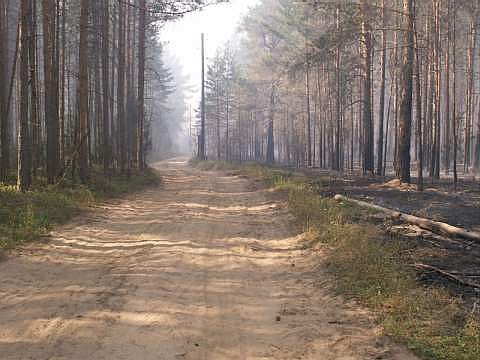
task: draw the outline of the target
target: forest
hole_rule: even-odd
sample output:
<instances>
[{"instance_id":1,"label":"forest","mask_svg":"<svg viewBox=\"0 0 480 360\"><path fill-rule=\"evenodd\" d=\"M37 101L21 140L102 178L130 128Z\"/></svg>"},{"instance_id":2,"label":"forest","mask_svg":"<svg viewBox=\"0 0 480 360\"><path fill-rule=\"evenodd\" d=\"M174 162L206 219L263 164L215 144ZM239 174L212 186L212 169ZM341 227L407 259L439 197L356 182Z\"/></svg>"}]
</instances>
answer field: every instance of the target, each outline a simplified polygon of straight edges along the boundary
<instances>
[{"instance_id":1,"label":"forest","mask_svg":"<svg viewBox=\"0 0 480 360\"><path fill-rule=\"evenodd\" d=\"M225 360L381 360L480 360L480 1L455 0L0 0L0 359Z\"/></svg>"},{"instance_id":2,"label":"forest","mask_svg":"<svg viewBox=\"0 0 480 360\"><path fill-rule=\"evenodd\" d=\"M168 120L185 112L186 81L177 65L173 70L164 64L165 53L157 33L166 23L205 6L202 1L141 1L137 2L78 0L13 1L1 0L0 5L0 40L2 47L0 54L0 181L8 184L15 183L19 191L28 191L35 179L46 177L48 184L55 184L67 176L88 184L91 168L100 169L103 174L127 174L132 169L145 169L148 152L155 146L158 153L160 139L165 153L172 152L172 142L180 122ZM177 103L172 105L172 93Z\"/></svg>"},{"instance_id":3,"label":"forest","mask_svg":"<svg viewBox=\"0 0 480 360\"><path fill-rule=\"evenodd\" d=\"M475 1L449 0L415 1L314 1L264 0L244 18L239 34L209 61L206 78L206 156L210 159L245 161L252 160L304 168L320 168L343 172L361 169L363 174L378 175L393 174L406 183L412 182L412 175L421 189L425 178L434 181L441 177L448 178L455 185L460 177L475 176L480 168L479 45L478 31L480 8Z\"/></svg>"}]
</instances>

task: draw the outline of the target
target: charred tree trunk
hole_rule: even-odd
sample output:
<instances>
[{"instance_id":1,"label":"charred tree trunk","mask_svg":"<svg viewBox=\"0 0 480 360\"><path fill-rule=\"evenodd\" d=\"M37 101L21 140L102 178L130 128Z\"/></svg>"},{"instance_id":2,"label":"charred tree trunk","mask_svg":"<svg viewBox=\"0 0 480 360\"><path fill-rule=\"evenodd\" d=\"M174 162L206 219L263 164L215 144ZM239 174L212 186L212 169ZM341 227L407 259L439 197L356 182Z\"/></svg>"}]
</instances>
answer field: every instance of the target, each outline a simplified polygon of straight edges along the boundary
<instances>
[{"instance_id":1,"label":"charred tree trunk","mask_svg":"<svg viewBox=\"0 0 480 360\"><path fill-rule=\"evenodd\" d=\"M450 172L451 156L450 134L451 118L451 107L450 109L451 101L450 81L451 59L450 53L451 51L451 5L450 0L448 0L447 33L446 55L445 64L445 119L444 142L445 146L444 151L444 167L447 174Z\"/></svg>"},{"instance_id":2,"label":"charred tree trunk","mask_svg":"<svg viewBox=\"0 0 480 360\"><path fill-rule=\"evenodd\" d=\"M399 104L399 128L398 151L398 170L397 175L402 182L411 183L410 169L411 157L410 153L411 147L412 102L413 86L414 45L414 23L413 0L403 0L403 11L402 22L404 30L403 33L403 39L402 62L399 74L400 95Z\"/></svg>"},{"instance_id":3,"label":"charred tree trunk","mask_svg":"<svg viewBox=\"0 0 480 360\"><path fill-rule=\"evenodd\" d=\"M453 103L452 129L453 135L453 165L454 185L455 191L457 187L458 178L457 167L458 145L458 135L457 130L458 128L457 121L457 64L456 54L457 52L456 37L457 27L456 23L457 15L457 11L454 7L453 24L453 47L452 51L453 63L453 85L452 83Z\"/></svg>"}]
</instances>

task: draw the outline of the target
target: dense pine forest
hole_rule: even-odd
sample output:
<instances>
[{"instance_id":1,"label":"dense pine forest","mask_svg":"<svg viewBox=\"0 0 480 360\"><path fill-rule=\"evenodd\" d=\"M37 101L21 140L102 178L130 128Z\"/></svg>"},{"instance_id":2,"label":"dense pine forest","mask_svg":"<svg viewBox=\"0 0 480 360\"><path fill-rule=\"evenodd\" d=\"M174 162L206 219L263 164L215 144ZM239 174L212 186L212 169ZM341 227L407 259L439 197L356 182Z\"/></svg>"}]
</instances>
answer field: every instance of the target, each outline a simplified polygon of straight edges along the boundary
<instances>
[{"instance_id":1,"label":"dense pine forest","mask_svg":"<svg viewBox=\"0 0 480 360\"><path fill-rule=\"evenodd\" d=\"M316 167L338 171L361 169L364 174L393 174L408 183L414 175L421 188L424 177L433 180L446 177L456 184L459 177L477 173L480 169L479 39L480 6L476 1L446 0L311 1L265 0L250 11L237 35L209 61L206 79L206 145L208 158L241 161L254 160L300 167Z\"/></svg>"},{"instance_id":2,"label":"dense pine forest","mask_svg":"<svg viewBox=\"0 0 480 360\"><path fill-rule=\"evenodd\" d=\"M10 184L15 181L20 192L28 190L35 179L46 177L49 184L54 184L66 177L78 178L84 183L88 183L92 169L97 169L106 174L128 174L133 169L145 169L147 153L153 148L152 134L156 134L161 141L161 146L156 141L156 151L172 152L171 138L176 130L172 117L182 117L186 107L184 87L185 81L178 67L170 69L164 63L164 52L157 32L166 23L205 6L202 1L160 1L26 0L18 1L0 0L0 42L2 46L0 56L0 181ZM176 93L174 101L168 97Z\"/></svg>"}]
</instances>

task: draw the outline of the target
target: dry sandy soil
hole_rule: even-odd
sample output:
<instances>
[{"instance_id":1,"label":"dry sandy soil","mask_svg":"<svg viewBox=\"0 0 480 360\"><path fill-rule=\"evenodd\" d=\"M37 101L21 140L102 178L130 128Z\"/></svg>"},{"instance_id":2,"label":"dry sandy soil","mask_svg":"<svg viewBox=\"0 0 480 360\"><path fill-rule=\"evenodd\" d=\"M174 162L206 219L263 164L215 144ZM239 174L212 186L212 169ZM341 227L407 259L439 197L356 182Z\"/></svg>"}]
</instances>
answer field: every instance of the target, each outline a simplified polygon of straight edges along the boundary
<instances>
[{"instance_id":1,"label":"dry sandy soil","mask_svg":"<svg viewBox=\"0 0 480 360\"><path fill-rule=\"evenodd\" d=\"M301 239L283 202L247 179L221 172L207 172L190 168L184 159L174 159L156 164L164 180L163 185L121 200L110 202L52 233L46 241L34 243L12 252L0 265L0 359L116 359L180 359L205 360L228 359L359 359L415 359L409 352L385 339L371 317L353 304L348 304L328 292L328 280L321 265L322 253L303 250L299 243Z\"/></svg>"}]
</instances>

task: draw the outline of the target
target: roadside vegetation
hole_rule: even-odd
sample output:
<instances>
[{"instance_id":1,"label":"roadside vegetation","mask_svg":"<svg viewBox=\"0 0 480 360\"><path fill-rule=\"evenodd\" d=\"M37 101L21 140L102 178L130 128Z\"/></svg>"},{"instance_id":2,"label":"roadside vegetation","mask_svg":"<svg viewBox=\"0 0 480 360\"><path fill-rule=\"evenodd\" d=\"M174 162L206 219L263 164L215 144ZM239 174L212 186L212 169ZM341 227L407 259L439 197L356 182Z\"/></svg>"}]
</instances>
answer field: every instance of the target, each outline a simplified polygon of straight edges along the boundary
<instances>
[{"instance_id":1,"label":"roadside vegetation","mask_svg":"<svg viewBox=\"0 0 480 360\"><path fill-rule=\"evenodd\" d=\"M147 187L159 184L160 180L157 174L152 170L148 169L143 171L133 170L130 175L120 175L108 176L99 171L93 168L89 181L85 184L66 178L55 185L48 185L46 178L39 176L29 192L18 192L16 186L10 185L1 185L0 190L0 250L10 248L22 242L34 239L50 230L53 226L65 223L73 217L96 203L104 200L140 190Z\"/></svg>"},{"instance_id":2,"label":"roadside vegetation","mask_svg":"<svg viewBox=\"0 0 480 360\"><path fill-rule=\"evenodd\" d=\"M480 360L480 319L478 315L478 305L469 303L446 288L422 282L412 264L427 261L432 254L432 249L422 243L389 233L382 224L376 224L371 220L373 212L347 202L340 203L320 195L321 183L305 176L280 169L253 164L239 166L225 163L193 161L194 165L206 170L215 169L237 171L244 175L262 180L268 188L287 193L290 209L305 233L305 246L326 249L328 270L334 278L335 291L348 298L356 300L373 311L384 328L385 334L406 345L422 358L430 360Z\"/></svg>"}]
</instances>

